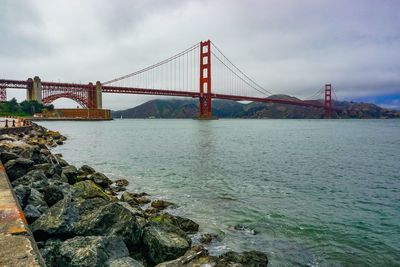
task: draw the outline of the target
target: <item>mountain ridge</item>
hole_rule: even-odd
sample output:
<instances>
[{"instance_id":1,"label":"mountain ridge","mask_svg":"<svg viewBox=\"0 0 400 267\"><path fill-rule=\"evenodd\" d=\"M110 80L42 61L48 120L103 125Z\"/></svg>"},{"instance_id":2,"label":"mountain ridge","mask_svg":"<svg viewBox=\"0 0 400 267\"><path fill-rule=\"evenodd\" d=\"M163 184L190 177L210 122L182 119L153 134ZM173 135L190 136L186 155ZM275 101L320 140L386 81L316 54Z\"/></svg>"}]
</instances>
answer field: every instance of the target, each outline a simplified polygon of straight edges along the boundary
<instances>
[{"instance_id":1,"label":"mountain ridge","mask_svg":"<svg viewBox=\"0 0 400 267\"><path fill-rule=\"evenodd\" d=\"M244 103L228 100L213 100L212 108L212 112L215 117L222 118L255 118L296 119L321 119L324 115L324 110L322 109L274 103L266 103L256 102ZM112 112L113 118L148 118L196 118L198 113L198 101L193 99L154 99L132 108ZM334 101L334 107L343 110L340 114L333 112L332 117L335 118L400 118L400 111L383 108L371 103L360 103L344 101ZM301 100L294 97L286 95L273 95L268 98L280 99ZM308 102L321 104L323 100L306 100Z\"/></svg>"}]
</instances>

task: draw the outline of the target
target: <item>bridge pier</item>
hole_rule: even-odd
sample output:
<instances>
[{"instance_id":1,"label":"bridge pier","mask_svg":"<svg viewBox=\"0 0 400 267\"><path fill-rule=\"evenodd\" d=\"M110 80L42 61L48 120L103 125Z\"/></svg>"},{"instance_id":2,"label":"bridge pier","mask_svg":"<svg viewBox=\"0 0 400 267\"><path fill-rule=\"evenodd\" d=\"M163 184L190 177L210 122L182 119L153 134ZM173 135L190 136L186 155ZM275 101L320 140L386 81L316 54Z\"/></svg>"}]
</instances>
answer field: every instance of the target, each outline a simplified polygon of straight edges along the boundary
<instances>
[{"instance_id":1,"label":"bridge pier","mask_svg":"<svg viewBox=\"0 0 400 267\"><path fill-rule=\"evenodd\" d=\"M205 119L207 120L212 119L211 98L211 41L209 40L204 42L200 42L200 86L199 90L200 94L199 101L199 119Z\"/></svg>"},{"instance_id":2,"label":"bridge pier","mask_svg":"<svg viewBox=\"0 0 400 267\"><path fill-rule=\"evenodd\" d=\"M28 101L32 101L34 100L40 103L42 103L42 88L41 79L37 76L36 75L32 81L32 79L28 79L28 82L32 82L31 85L32 86L28 86L27 91L27 99Z\"/></svg>"},{"instance_id":3,"label":"bridge pier","mask_svg":"<svg viewBox=\"0 0 400 267\"><path fill-rule=\"evenodd\" d=\"M96 108L98 109L102 109L102 86L99 80L98 82L97 80L96 85Z\"/></svg>"}]
</instances>

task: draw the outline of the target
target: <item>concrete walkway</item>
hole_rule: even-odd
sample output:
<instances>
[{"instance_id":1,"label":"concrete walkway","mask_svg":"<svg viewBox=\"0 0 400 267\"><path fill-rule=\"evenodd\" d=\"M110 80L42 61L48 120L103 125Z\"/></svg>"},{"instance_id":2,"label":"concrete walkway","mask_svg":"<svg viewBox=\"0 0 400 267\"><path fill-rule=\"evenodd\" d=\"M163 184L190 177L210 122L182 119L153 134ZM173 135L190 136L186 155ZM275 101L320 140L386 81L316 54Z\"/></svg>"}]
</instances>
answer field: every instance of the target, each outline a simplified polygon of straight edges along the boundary
<instances>
[{"instance_id":1,"label":"concrete walkway","mask_svg":"<svg viewBox=\"0 0 400 267\"><path fill-rule=\"evenodd\" d=\"M45 266L44 262L39 252L35 242L29 229L25 218L10 184L6 173L4 167L0 161L0 267L7 266L13 267L16 266Z\"/></svg>"}]
</instances>

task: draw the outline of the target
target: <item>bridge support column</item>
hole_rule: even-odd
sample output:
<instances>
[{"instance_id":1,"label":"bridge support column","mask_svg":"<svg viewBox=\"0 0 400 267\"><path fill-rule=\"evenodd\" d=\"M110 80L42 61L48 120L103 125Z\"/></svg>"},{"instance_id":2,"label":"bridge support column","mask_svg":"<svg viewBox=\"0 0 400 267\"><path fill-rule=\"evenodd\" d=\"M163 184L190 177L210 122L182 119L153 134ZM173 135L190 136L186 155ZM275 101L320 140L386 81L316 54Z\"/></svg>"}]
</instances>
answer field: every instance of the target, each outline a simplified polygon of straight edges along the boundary
<instances>
[{"instance_id":1,"label":"bridge support column","mask_svg":"<svg viewBox=\"0 0 400 267\"><path fill-rule=\"evenodd\" d=\"M35 76L33 80L29 79L28 81L32 81L32 86L29 86L27 92L27 100L30 101L36 101L40 103L42 103L42 88L41 79L37 76Z\"/></svg>"},{"instance_id":2,"label":"bridge support column","mask_svg":"<svg viewBox=\"0 0 400 267\"><path fill-rule=\"evenodd\" d=\"M0 102L6 101L7 99L7 92L5 87L0 87Z\"/></svg>"},{"instance_id":3,"label":"bridge support column","mask_svg":"<svg viewBox=\"0 0 400 267\"><path fill-rule=\"evenodd\" d=\"M331 84L326 84L325 87L325 93L324 110L324 118L327 119L331 119L332 115L332 100L331 96L332 92L332 88Z\"/></svg>"},{"instance_id":4,"label":"bridge support column","mask_svg":"<svg viewBox=\"0 0 400 267\"><path fill-rule=\"evenodd\" d=\"M200 83L199 114L199 119L212 119L211 102L211 41L209 40L204 42L200 42Z\"/></svg>"},{"instance_id":5,"label":"bridge support column","mask_svg":"<svg viewBox=\"0 0 400 267\"><path fill-rule=\"evenodd\" d=\"M96 108L98 109L102 109L102 86L99 80L98 82L97 80L96 85L96 104L97 104Z\"/></svg>"}]
</instances>

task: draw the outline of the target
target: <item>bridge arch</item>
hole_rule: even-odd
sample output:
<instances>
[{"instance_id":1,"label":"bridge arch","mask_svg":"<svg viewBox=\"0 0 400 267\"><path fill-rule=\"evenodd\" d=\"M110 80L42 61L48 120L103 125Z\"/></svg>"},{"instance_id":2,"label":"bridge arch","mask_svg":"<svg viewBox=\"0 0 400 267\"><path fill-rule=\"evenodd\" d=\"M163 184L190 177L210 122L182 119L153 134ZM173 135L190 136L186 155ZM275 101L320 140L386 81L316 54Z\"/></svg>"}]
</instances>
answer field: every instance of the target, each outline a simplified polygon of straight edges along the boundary
<instances>
[{"instance_id":1,"label":"bridge arch","mask_svg":"<svg viewBox=\"0 0 400 267\"><path fill-rule=\"evenodd\" d=\"M49 104L53 102L58 99L62 98L66 98L71 99L78 103L81 107L86 108L90 107L89 106L88 99L80 95L72 93L61 93L52 95L42 98L43 105L44 104Z\"/></svg>"}]
</instances>

